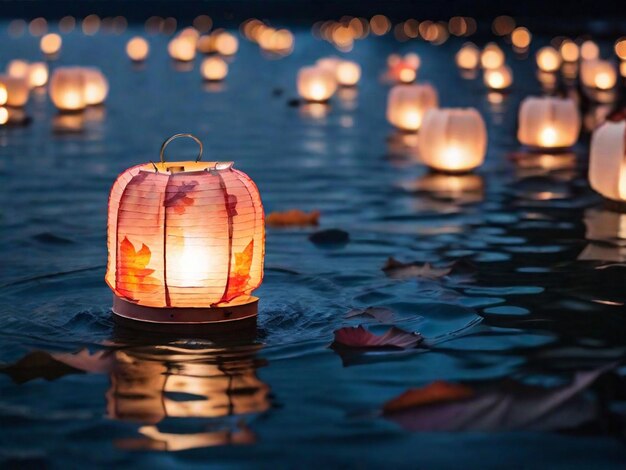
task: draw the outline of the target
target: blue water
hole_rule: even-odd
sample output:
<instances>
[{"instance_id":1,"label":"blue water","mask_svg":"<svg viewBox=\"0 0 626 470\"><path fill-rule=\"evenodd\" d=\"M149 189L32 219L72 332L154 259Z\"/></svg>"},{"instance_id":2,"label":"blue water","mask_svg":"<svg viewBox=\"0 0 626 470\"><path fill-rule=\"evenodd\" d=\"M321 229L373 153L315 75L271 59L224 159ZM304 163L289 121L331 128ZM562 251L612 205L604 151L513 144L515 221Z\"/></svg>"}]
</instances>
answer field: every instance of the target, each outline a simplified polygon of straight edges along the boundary
<instances>
[{"instance_id":1,"label":"blue water","mask_svg":"<svg viewBox=\"0 0 626 470\"><path fill-rule=\"evenodd\" d=\"M531 58L507 57L515 76L515 87L496 104L490 102L481 81L462 79L453 62L457 39L437 48L420 42L399 44L389 37L359 41L347 56L363 65L363 77L358 89L336 96L322 116L287 104L295 95L296 69L334 51L330 45L313 39L308 30L297 31L295 53L281 60L264 59L255 45L243 41L222 87L203 86L198 70L180 71L165 54L167 38L151 36L152 54L143 67L133 67L124 54L125 41L140 30L132 28L122 35L65 35L62 55L52 65L97 65L110 79L111 91L105 107L93 112L80 133L58 133L52 128L55 111L44 93L34 93L27 108L31 125L0 129L0 416L0 457L6 466L67 468L91 466L152 467L331 467L484 468L624 468L624 369L619 366L626 347L624 252L616 228L621 216L606 209L585 183L588 131L560 169L536 167L528 157L516 161L516 109L523 96L540 93ZM110 317L111 293L105 284L107 196L116 175L131 165L156 159L162 139L177 132L191 132L204 140L206 160L232 160L258 183L267 213L295 208L321 211L320 228L268 229L265 281L257 293L261 300L257 332L241 338L162 338L118 328ZM387 87L380 79L388 53L417 51L423 60L420 78L437 86L442 106L475 106L483 113L490 134L487 162L477 173L460 180L470 190L450 192L451 180L442 182L409 159L384 117ZM395 326L441 340L430 349L342 354L330 348L335 329L362 323L378 333L389 327L367 318L344 318L349 311L374 306L392 310ZM436 381L460 383L474 390L474 400L425 405L412 414L381 413L384 403L410 388L423 387ZM387 259L454 267L447 277L392 279L381 270ZM38 59L37 40L29 36L10 40L3 32L0 65L13 58ZM349 233L350 241L346 246L322 247L307 240L312 231L336 227ZM177 143L170 150L188 156L196 150ZM591 383L576 388L580 374Z\"/></svg>"}]
</instances>

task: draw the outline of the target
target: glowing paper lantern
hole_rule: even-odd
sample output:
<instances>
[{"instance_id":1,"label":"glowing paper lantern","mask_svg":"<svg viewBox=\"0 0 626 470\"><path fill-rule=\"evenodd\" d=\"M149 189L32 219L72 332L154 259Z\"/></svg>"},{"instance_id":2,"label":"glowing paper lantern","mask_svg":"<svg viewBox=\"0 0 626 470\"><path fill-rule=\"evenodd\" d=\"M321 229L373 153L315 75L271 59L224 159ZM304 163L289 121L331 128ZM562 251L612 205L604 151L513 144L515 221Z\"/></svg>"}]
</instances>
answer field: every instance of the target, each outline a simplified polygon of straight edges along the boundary
<instances>
[{"instance_id":1,"label":"glowing paper lantern","mask_svg":"<svg viewBox=\"0 0 626 470\"><path fill-rule=\"evenodd\" d=\"M29 86L26 78L16 78L5 74L0 76L0 83L4 86L6 93L6 105L13 107L23 107L28 102L29 96Z\"/></svg>"},{"instance_id":2,"label":"glowing paper lantern","mask_svg":"<svg viewBox=\"0 0 626 470\"><path fill-rule=\"evenodd\" d=\"M508 66L504 65L494 69L487 69L484 71L483 78L485 85L489 88L493 90L504 90L510 87L513 82L513 78L511 69Z\"/></svg>"},{"instance_id":3,"label":"glowing paper lantern","mask_svg":"<svg viewBox=\"0 0 626 470\"><path fill-rule=\"evenodd\" d=\"M561 44L559 49L562 59L566 62L574 62L578 61L580 54L580 49L576 43L570 40L564 40Z\"/></svg>"},{"instance_id":4,"label":"glowing paper lantern","mask_svg":"<svg viewBox=\"0 0 626 470\"><path fill-rule=\"evenodd\" d=\"M44 62L37 62L29 64L29 68L28 79L30 88L34 88L44 86L48 82L49 74L48 65Z\"/></svg>"},{"instance_id":5,"label":"glowing paper lantern","mask_svg":"<svg viewBox=\"0 0 626 470\"><path fill-rule=\"evenodd\" d=\"M548 72L554 72L558 70L561 64L562 58L558 51L552 47L547 46L538 50L536 54L536 62L538 67L541 71Z\"/></svg>"},{"instance_id":6,"label":"glowing paper lantern","mask_svg":"<svg viewBox=\"0 0 626 470\"><path fill-rule=\"evenodd\" d=\"M113 311L123 317L151 322L177 323L226 321L247 318L256 315L257 298L251 296L252 291L260 285L263 277L264 242L264 212L257 188L248 176L233 168L232 162L200 162L203 147L198 139L188 134L178 134L167 139L161 148L161 164L148 163L135 166L122 173L113 186L109 198L107 283L115 294ZM196 161L166 163L163 157L166 146L177 137L192 137L201 147Z\"/></svg>"},{"instance_id":7,"label":"glowing paper lantern","mask_svg":"<svg viewBox=\"0 0 626 470\"><path fill-rule=\"evenodd\" d=\"M323 102L328 100L335 92L337 88L337 83L334 72L326 68L318 66L311 66L307 67L303 67L299 70L297 78L297 87L299 95L307 101L314 102Z\"/></svg>"},{"instance_id":8,"label":"glowing paper lantern","mask_svg":"<svg viewBox=\"0 0 626 470\"><path fill-rule=\"evenodd\" d=\"M0 106L4 106L7 102L8 97L6 85L0 81Z\"/></svg>"},{"instance_id":9,"label":"glowing paper lantern","mask_svg":"<svg viewBox=\"0 0 626 470\"><path fill-rule=\"evenodd\" d=\"M85 100L87 105L98 105L103 103L108 95L109 87L107 79L99 69L94 67L82 67L81 70L85 80Z\"/></svg>"},{"instance_id":10,"label":"glowing paper lantern","mask_svg":"<svg viewBox=\"0 0 626 470\"><path fill-rule=\"evenodd\" d=\"M61 111L79 111L84 109L87 105L85 93L86 81L85 76L79 67L60 67L55 69L50 80L49 91L49 95L54 105Z\"/></svg>"},{"instance_id":11,"label":"glowing paper lantern","mask_svg":"<svg viewBox=\"0 0 626 470\"><path fill-rule=\"evenodd\" d=\"M62 44L62 37L55 33L51 33L43 36L40 41L40 48L45 55L52 56L56 55L60 51Z\"/></svg>"},{"instance_id":12,"label":"glowing paper lantern","mask_svg":"<svg viewBox=\"0 0 626 470\"><path fill-rule=\"evenodd\" d=\"M361 74L361 67L357 63L350 61L341 61L337 66L335 70L336 76L337 81L339 85L344 86L355 86L358 82L360 78Z\"/></svg>"},{"instance_id":13,"label":"glowing paper lantern","mask_svg":"<svg viewBox=\"0 0 626 470\"><path fill-rule=\"evenodd\" d=\"M432 169L449 173L461 173L469 171L481 165L485 157L487 146L487 133L485 123L479 112L473 108L465 109L432 109L426 113L420 131L418 145L420 160Z\"/></svg>"},{"instance_id":14,"label":"glowing paper lantern","mask_svg":"<svg viewBox=\"0 0 626 470\"><path fill-rule=\"evenodd\" d=\"M206 80L213 81L218 81L223 80L226 76L228 72L228 65L222 58L215 56L204 59L200 68L202 77Z\"/></svg>"},{"instance_id":15,"label":"glowing paper lantern","mask_svg":"<svg viewBox=\"0 0 626 470\"><path fill-rule=\"evenodd\" d=\"M177 36L170 41L168 45L168 52L171 58L183 62L188 62L194 60L196 53L196 41L194 37L190 36Z\"/></svg>"},{"instance_id":16,"label":"glowing paper lantern","mask_svg":"<svg viewBox=\"0 0 626 470\"><path fill-rule=\"evenodd\" d=\"M148 41L143 38L139 36L135 36L129 40L126 46L126 50L127 54L132 61L136 62L140 62L145 60L148 56L150 48Z\"/></svg>"},{"instance_id":17,"label":"glowing paper lantern","mask_svg":"<svg viewBox=\"0 0 626 470\"><path fill-rule=\"evenodd\" d=\"M387 103L387 119L391 124L397 128L408 131L417 131L422 124L424 116L428 110L438 107L438 98L436 90L430 84L421 84L419 85L397 85L392 88L389 93Z\"/></svg>"},{"instance_id":18,"label":"glowing paper lantern","mask_svg":"<svg viewBox=\"0 0 626 470\"><path fill-rule=\"evenodd\" d=\"M19 59L14 59L9 62L7 66L6 73L12 77L24 79L28 78L29 72L29 65L26 61Z\"/></svg>"},{"instance_id":19,"label":"glowing paper lantern","mask_svg":"<svg viewBox=\"0 0 626 470\"><path fill-rule=\"evenodd\" d=\"M584 85L589 88L604 91L612 89L615 85L617 80L617 76L615 68L611 62L604 60L594 59L596 60L584 60L581 64L581 80Z\"/></svg>"},{"instance_id":20,"label":"glowing paper lantern","mask_svg":"<svg viewBox=\"0 0 626 470\"><path fill-rule=\"evenodd\" d=\"M626 121L616 122L607 121L594 131L591 140L589 166L589 181L592 188L606 198L617 201L626 201L626 173L625 169L626 141Z\"/></svg>"},{"instance_id":21,"label":"glowing paper lantern","mask_svg":"<svg viewBox=\"0 0 626 470\"><path fill-rule=\"evenodd\" d=\"M237 37L230 33L225 31L217 34L215 41L215 48L218 53L225 56L234 55L238 51L239 43Z\"/></svg>"},{"instance_id":22,"label":"glowing paper lantern","mask_svg":"<svg viewBox=\"0 0 626 470\"><path fill-rule=\"evenodd\" d=\"M562 99L551 97L529 97L522 101L519 111L518 138L521 143L534 148L549 149L567 148L575 144L578 138L581 126L581 116L573 99Z\"/></svg>"},{"instance_id":23,"label":"glowing paper lantern","mask_svg":"<svg viewBox=\"0 0 626 470\"><path fill-rule=\"evenodd\" d=\"M505 60L505 56L503 51L494 43L490 43L486 45L481 54L481 66L486 69L491 69L498 68L504 65Z\"/></svg>"},{"instance_id":24,"label":"glowing paper lantern","mask_svg":"<svg viewBox=\"0 0 626 470\"><path fill-rule=\"evenodd\" d=\"M325 57L321 58L316 61L316 65L320 67L328 70L332 72L332 73L336 73L336 70L341 61L338 57L330 56L332 57Z\"/></svg>"},{"instance_id":25,"label":"glowing paper lantern","mask_svg":"<svg viewBox=\"0 0 626 470\"><path fill-rule=\"evenodd\" d=\"M458 67L465 70L472 70L478 67L480 60L480 52L478 48L472 43L465 43L457 53L455 57L455 60Z\"/></svg>"}]
</instances>

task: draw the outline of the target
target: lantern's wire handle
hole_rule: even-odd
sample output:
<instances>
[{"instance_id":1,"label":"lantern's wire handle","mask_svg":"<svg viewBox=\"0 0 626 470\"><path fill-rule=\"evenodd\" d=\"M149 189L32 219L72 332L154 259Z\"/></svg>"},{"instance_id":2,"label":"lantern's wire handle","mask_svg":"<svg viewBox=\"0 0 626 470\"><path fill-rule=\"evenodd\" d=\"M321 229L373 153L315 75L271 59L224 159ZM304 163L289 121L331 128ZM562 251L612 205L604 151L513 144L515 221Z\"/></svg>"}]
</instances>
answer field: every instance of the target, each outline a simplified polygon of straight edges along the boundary
<instances>
[{"instance_id":1,"label":"lantern's wire handle","mask_svg":"<svg viewBox=\"0 0 626 470\"><path fill-rule=\"evenodd\" d=\"M203 145L201 141L195 136L189 133L179 133L172 136L165 140L162 145L160 151L160 160L162 164L165 163L164 153L167 146L173 141L179 138L183 138L184 137L189 138L195 141L199 146L199 152L196 158L196 162L200 161L203 153Z\"/></svg>"}]
</instances>

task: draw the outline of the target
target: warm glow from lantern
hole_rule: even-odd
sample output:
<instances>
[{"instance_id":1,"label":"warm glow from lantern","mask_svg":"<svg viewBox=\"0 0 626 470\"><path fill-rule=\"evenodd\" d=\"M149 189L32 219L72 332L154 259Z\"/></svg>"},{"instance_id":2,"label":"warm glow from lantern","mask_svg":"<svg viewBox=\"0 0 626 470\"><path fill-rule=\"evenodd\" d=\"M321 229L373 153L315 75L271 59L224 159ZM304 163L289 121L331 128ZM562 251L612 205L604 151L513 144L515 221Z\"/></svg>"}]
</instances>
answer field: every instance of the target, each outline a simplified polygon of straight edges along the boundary
<instances>
[{"instance_id":1,"label":"warm glow from lantern","mask_svg":"<svg viewBox=\"0 0 626 470\"><path fill-rule=\"evenodd\" d=\"M341 61L336 68L336 76L338 84L344 86L353 86L357 84L360 78L361 74L361 67L357 63L349 61Z\"/></svg>"},{"instance_id":2,"label":"warm glow from lantern","mask_svg":"<svg viewBox=\"0 0 626 470\"><path fill-rule=\"evenodd\" d=\"M202 77L206 80L214 81L218 81L223 80L226 76L228 72L228 65L223 59L219 57L213 56L214 57L209 57L204 60L201 65L201 73Z\"/></svg>"},{"instance_id":3,"label":"warm glow from lantern","mask_svg":"<svg viewBox=\"0 0 626 470\"><path fill-rule=\"evenodd\" d=\"M8 110L4 107L0 107L0 125L3 125L7 123L9 119L9 114Z\"/></svg>"},{"instance_id":4,"label":"warm glow from lantern","mask_svg":"<svg viewBox=\"0 0 626 470\"><path fill-rule=\"evenodd\" d=\"M6 104L7 100L7 89L4 83L0 83L0 106L4 106Z\"/></svg>"},{"instance_id":5,"label":"warm glow from lantern","mask_svg":"<svg viewBox=\"0 0 626 470\"><path fill-rule=\"evenodd\" d=\"M62 44L62 37L55 33L49 33L42 37L40 43L40 47L42 52L47 55L51 56L55 55L60 51Z\"/></svg>"},{"instance_id":6,"label":"warm glow from lantern","mask_svg":"<svg viewBox=\"0 0 626 470\"><path fill-rule=\"evenodd\" d=\"M620 75L626 78L626 61L622 61L619 66Z\"/></svg>"},{"instance_id":7,"label":"warm glow from lantern","mask_svg":"<svg viewBox=\"0 0 626 470\"><path fill-rule=\"evenodd\" d=\"M578 61L580 54L580 50L577 44L570 40L564 40L560 46L560 53L563 61L568 62L574 62Z\"/></svg>"},{"instance_id":8,"label":"warm glow from lantern","mask_svg":"<svg viewBox=\"0 0 626 470\"><path fill-rule=\"evenodd\" d=\"M76 111L83 110L87 105L85 97L85 77L82 71L79 67L60 67L55 69L50 80L49 93L52 102L60 111Z\"/></svg>"},{"instance_id":9,"label":"warm glow from lantern","mask_svg":"<svg viewBox=\"0 0 626 470\"><path fill-rule=\"evenodd\" d=\"M471 43L467 43L458 51L455 57L456 63L459 68L467 70L471 70L477 68L480 61L480 51L475 45Z\"/></svg>"},{"instance_id":10,"label":"warm glow from lantern","mask_svg":"<svg viewBox=\"0 0 626 470\"><path fill-rule=\"evenodd\" d=\"M549 46L547 46L542 48L537 52L536 57L536 62L538 67L541 71L548 72L553 72L558 70L561 64L561 57L557 50Z\"/></svg>"},{"instance_id":11,"label":"warm glow from lantern","mask_svg":"<svg viewBox=\"0 0 626 470\"><path fill-rule=\"evenodd\" d=\"M481 64L483 68L488 69L492 69L500 67L504 64L505 59L504 52L494 43L489 43L484 49L481 55Z\"/></svg>"},{"instance_id":12,"label":"warm glow from lantern","mask_svg":"<svg viewBox=\"0 0 626 470\"><path fill-rule=\"evenodd\" d=\"M616 41L616 42L614 46L615 54L616 52L617 57L622 60L626 60L626 38L621 38Z\"/></svg>"},{"instance_id":13,"label":"warm glow from lantern","mask_svg":"<svg viewBox=\"0 0 626 470\"><path fill-rule=\"evenodd\" d=\"M407 65L415 70L419 69L421 64L421 60L418 54L414 53L407 53L404 57L404 61L406 65Z\"/></svg>"},{"instance_id":14,"label":"warm glow from lantern","mask_svg":"<svg viewBox=\"0 0 626 470\"><path fill-rule=\"evenodd\" d=\"M397 128L408 131L416 131L420 128L424 116L427 111L438 106L438 98L436 90L430 84L413 84L411 85L396 85L390 90L387 101L387 121Z\"/></svg>"},{"instance_id":15,"label":"warm glow from lantern","mask_svg":"<svg viewBox=\"0 0 626 470\"><path fill-rule=\"evenodd\" d=\"M420 158L423 163L432 168L439 171L455 173L471 171L481 165L484 160L487 147L487 136L485 123L478 111L472 108L467 109L433 109L427 112L424 118L420 132L418 144Z\"/></svg>"},{"instance_id":16,"label":"warm glow from lantern","mask_svg":"<svg viewBox=\"0 0 626 470\"><path fill-rule=\"evenodd\" d=\"M108 94L109 88L108 82L106 78L100 70L94 67L83 67L82 72L85 78L85 100L88 105L95 105L102 104L105 100Z\"/></svg>"},{"instance_id":17,"label":"warm glow from lantern","mask_svg":"<svg viewBox=\"0 0 626 470\"><path fill-rule=\"evenodd\" d=\"M48 65L44 62L38 62L30 64L29 69L29 87L34 88L44 86L48 81L49 76Z\"/></svg>"},{"instance_id":18,"label":"warm glow from lantern","mask_svg":"<svg viewBox=\"0 0 626 470\"><path fill-rule=\"evenodd\" d=\"M523 50L528 48L531 42L532 36L528 29L524 27L518 27L513 31L511 35L511 39L512 43L515 48Z\"/></svg>"},{"instance_id":19,"label":"warm glow from lantern","mask_svg":"<svg viewBox=\"0 0 626 470\"><path fill-rule=\"evenodd\" d=\"M127 54L131 60L137 62L143 61L147 58L150 49L149 44L147 40L139 36L135 36L129 40L126 46L126 50Z\"/></svg>"},{"instance_id":20,"label":"warm glow from lantern","mask_svg":"<svg viewBox=\"0 0 626 470\"><path fill-rule=\"evenodd\" d=\"M215 48L218 53L225 56L234 55L238 51L239 43L237 37L230 33L224 31L218 34L215 40Z\"/></svg>"},{"instance_id":21,"label":"warm glow from lantern","mask_svg":"<svg viewBox=\"0 0 626 470\"><path fill-rule=\"evenodd\" d=\"M487 87L493 90L502 90L507 88L511 86L513 81L512 73L510 68L506 66L502 66L496 69L486 69L484 72L484 82Z\"/></svg>"},{"instance_id":22,"label":"warm glow from lantern","mask_svg":"<svg viewBox=\"0 0 626 470\"><path fill-rule=\"evenodd\" d=\"M594 42L590 40L586 40L588 41L584 41L580 48L580 55L583 60L594 60L599 58L600 51L598 45Z\"/></svg>"},{"instance_id":23,"label":"warm glow from lantern","mask_svg":"<svg viewBox=\"0 0 626 470\"><path fill-rule=\"evenodd\" d=\"M168 52L171 58L178 61L187 62L194 60L196 53L196 41L193 36L177 36L170 41L168 45Z\"/></svg>"},{"instance_id":24,"label":"warm glow from lantern","mask_svg":"<svg viewBox=\"0 0 626 470\"><path fill-rule=\"evenodd\" d=\"M28 77L29 71L29 65L26 61L18 59L14 59L9 62L6 72L9 75L16 78L20 78L24 79Z\"/></svg>"},{"instance_id":25,"label":"warm glow from lantern","mask_svg":"<svg viewBox=\"0 0 626 470\"><path fill-rule=\"evenodd\" d=\"M605 72L599 72L595 77L594 81L597 89L606 90L612 88L615 83L615 79L613 75L609 73Z\"/></svg>"},{"instance_id":26,"label":"warm glow from lantern","mask_svg":"<svg viewBox=\"0 0 626 470\"><path fill-rule=\"evenodd\" d=\"M13 107L23 107L28 102L30 89L29 88L27 78L18 78L7 75L0 75L0 84L3 85L6 93L6 105Z\"/></svg>"},{"instance_id":27,"label":"warm glow from lantern","mask_svg":"<svg viewBox=\"0 0 626 470\"><path fill-rule=\"evenodd\" d=\"M320 102L328 100L335 92L337 88L337 83L334 72L325 68L319 66L301 67L297 77L297 86L300 96L307 101Z\"/></svg>"},{"instance_id":28,"label":"warm glow from lantern","mask_svg":"<svg viewBox=\"0 0 626 470\"><path fill-rule=\"evenodd\" d=\"M414 69L407 66L404 66L400 68L398 75L399 81L403 83L411 83L415 80L416 76L416 72Z\"/></svg>"},{"instance_id":29,"label":"warm glow from lantern","mask_svg":"<svg viewBox=\"0 0 626 470\"><path fill-rule=\"evenodd\" d=\"M597 59L598 60L586 60L581 63L581 68L580 75L582 83L586 86L592 89L605 90L609 90L614 87L617 81L617 74L613 64L611 62Z\"/></svg>"},{"instance_id":30,"label":"warm glow from lantern","mask_svg":"<svg viewBox=\"0 0 626 470\"><path fill-rule=\"evenodd\" d=\"M608 199L620 201L626 201L626 174L624 157L626 153L626 121L622 120L618 122L607 121L596 129L593 133L590 146L589 169L589 181L592 188Z\"/></svg>"},{"instance_id":31,"label":"warm glow from lantern","mask_svg":"<svg viewBox=\"0 0 626 470\"><path fill-rule=\"evenodd\" d=\"M547 149L566 148L576 144L581 126L580 114L574 101L570 99L562 99L551 97L530 97L523 100L519 109L518 124L518 139L523 144L535 148Z\"/></svg>"}]
</instances>

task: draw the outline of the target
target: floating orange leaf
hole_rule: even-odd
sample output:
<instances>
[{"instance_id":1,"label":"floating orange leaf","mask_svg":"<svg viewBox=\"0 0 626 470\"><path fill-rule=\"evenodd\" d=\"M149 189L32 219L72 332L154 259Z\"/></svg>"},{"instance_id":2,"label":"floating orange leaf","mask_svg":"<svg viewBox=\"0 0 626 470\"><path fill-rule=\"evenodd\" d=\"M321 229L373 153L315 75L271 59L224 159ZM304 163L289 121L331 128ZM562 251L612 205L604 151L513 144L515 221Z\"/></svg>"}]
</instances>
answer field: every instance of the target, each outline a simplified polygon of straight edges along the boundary
<instances>
[{"instance_id":1,"label":"floating orange leaf","mask_svg":"<svg viewBox=\"0 0 626 470\"><path fill-rule=\"evenodd\" d=\"M423 387L410 389L393 399L385 403L382 410L386 413L391 413L415 407L436 403L460 400L468 398L472 396L474 392L471 388L465 385L452 383L443 381L435 381Z\"/></svg>"},{"instance_id":2,"label":"floating orange leaf","mask_svg":"<svg viewBox=\"0 0 626 470\"><path fill-rule=\"evenodd\" d=\"M266 218L266 222L268 226L278 227L295 226L317 226L319 222L320 211L316 210L312 211L309 213L296 209L292 209L284 212L271 212Z\"/></svg>"},{"instance_id":3,"label":"floating orange leaf","mask_svg":"<svg viewBox=\"0 0 626 470\"><path fill-rule=\"evenodd\" d=\"M128 290L136 290L139 286L144 292L156 290L157 280L150 275L154 273L154 269L147 268L151 258L151 252L148 246L142 243L141 248L137 251L131 241L125 236L120 245L120 258L121 262L118 268L118 288Z\"/></svg>"},{"instance_id":4,"label":"floating orange leaf","mask_svg":"<svg viewBox=\"0 0 626 470\"><path fill-rule=\"evenodd\" d=\"M235 253L235 261L233 269L231 271L228 283L228 289L226 297L223 301L229 301L245 292L247 284L250 278L250 269L252 262L254 244L254 240L251 240L244 250L239 253Z\"/></svg>"}]
</instances>

